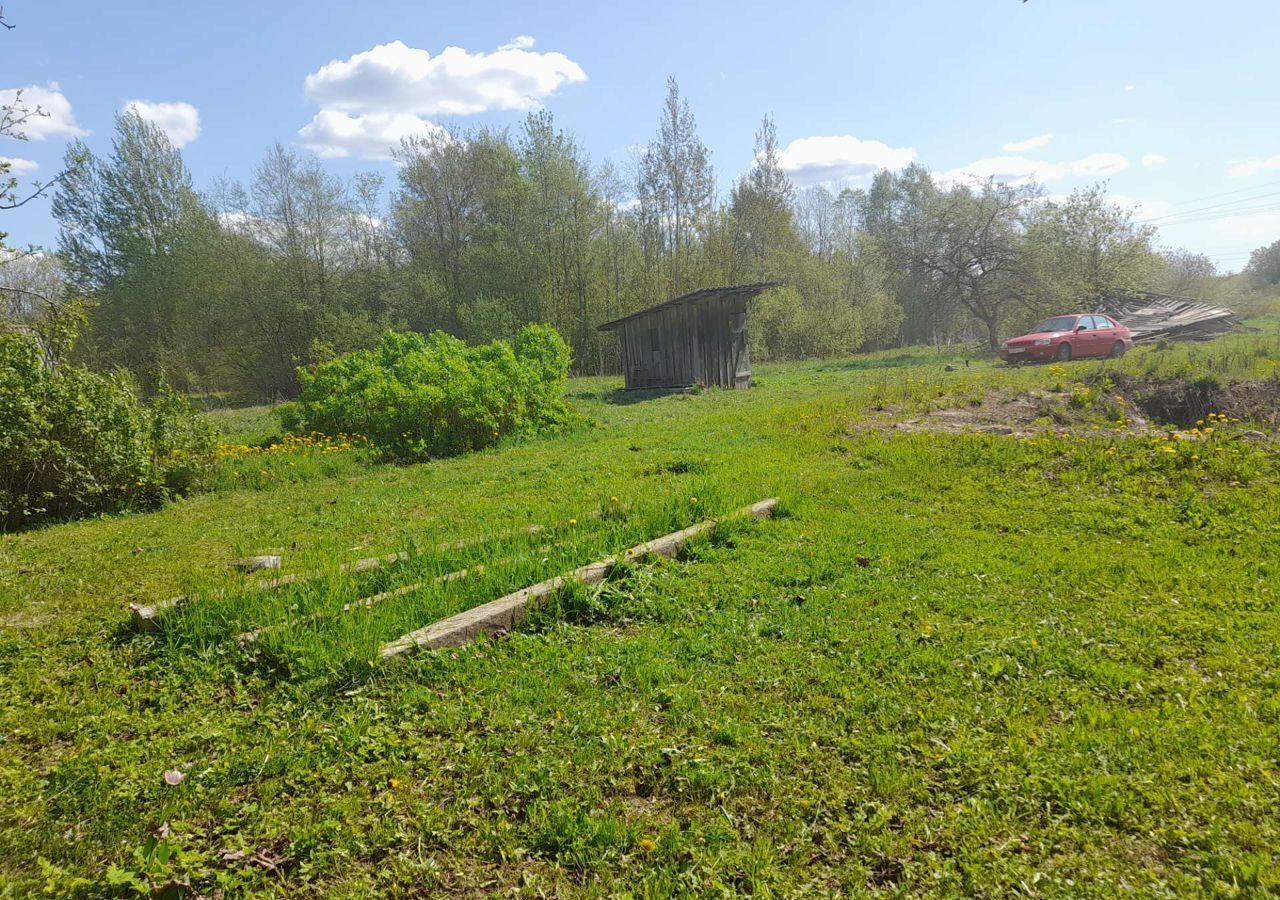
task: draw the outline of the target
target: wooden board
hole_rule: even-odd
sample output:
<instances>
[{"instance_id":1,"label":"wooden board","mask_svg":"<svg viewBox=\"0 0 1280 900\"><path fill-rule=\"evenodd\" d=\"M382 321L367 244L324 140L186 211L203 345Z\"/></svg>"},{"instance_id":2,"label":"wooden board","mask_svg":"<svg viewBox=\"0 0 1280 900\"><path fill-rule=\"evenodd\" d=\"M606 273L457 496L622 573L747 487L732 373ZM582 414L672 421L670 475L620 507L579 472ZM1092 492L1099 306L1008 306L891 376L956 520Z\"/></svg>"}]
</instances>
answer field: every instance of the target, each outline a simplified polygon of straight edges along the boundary
<instances>
[{"instance_id":1,"label":"wooden board","mask_svg":"<svg viewBox=\"0 0 1280 900\"><path fill-rule=\"evenodd\" d=\"M465 645L483 635L494 635L508 631L524 619L531 607L571 583L596 584L606 579L619 562L619 557L609 557L576 569L565 575L552 578L411 632L383 646L380 652L382 658L391 658L415 651ZM624 552L621 558L630 561L659 556L673 558L688 541L713 529L720 520L711 519L631 548ZM735 512L735 516L748 515L758 518L770 518L778 506L778 498L770 498Z\"/></svg>"}]
</instances>

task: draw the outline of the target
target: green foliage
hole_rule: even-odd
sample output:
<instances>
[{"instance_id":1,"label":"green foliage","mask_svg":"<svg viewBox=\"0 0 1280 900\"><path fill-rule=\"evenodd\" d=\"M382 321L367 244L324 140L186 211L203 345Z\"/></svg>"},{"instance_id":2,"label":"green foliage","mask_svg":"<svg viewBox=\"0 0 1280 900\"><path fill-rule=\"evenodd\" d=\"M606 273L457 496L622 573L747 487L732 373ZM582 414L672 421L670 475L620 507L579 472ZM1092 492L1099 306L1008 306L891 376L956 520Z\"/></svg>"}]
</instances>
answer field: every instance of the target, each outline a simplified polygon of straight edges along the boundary
<instances>
[{"instance_id":1,"label":"green foliage","mask_svg":"<svg viewBox=\"0 0 1280 900\"><path fill-rule=\"evenodd\" d=\"M1252 251L1245 273L1252 279L1260 285L1273 287L1280 286L1280 239L1271 244Z\"/></svg>"},{"instance_id":2,"label":"green foliage","mask_svg":"<svg viewBox=\"0 0 1280 900\"><path fill-rule=\"evenodd\" d=\"M1271 896L1280 889L1275 751L1280 712L1280 625L1276 595L1280 462L1274 441L1239 441L1235 422L1200 437L1098 435L1087 426L1024 436L916 432L890 427L917 389L922 403L965 406L974 392L1065 389L1144 371L1150 361L1229 382L1270 377L1280 354L1275 321L1264 332L1062 367L964 367L962 350L914 348L818 362L764 365L764 389L614 403L618 379L572 382L567 388L598 425L427 465L343 468L330 478L211 495L148 515L85 521L0 540L0 733L11 736L0 759L1 894L95 897L183 889L190 895L326 897L475 894L555 896L1013 896ZM717 534L675 562L630 564L596 590L566 594L504 639L374 663L378 642L698 519L724 511L774 493L786 498L790 516ZM283 547L285 573L326 570L332 577L269 592L226 570L226 560ZM181 593L199 599L167 616L162 634L120 636L122 594L148 600ZM475 564L486 572L343 613L344 604ZM337 574L339 562L411 548L403 565ZM236 411L222 421L256 444L269 428L260 411ZM893 402L883 427L868 428L871 401L882 389ZM239 631L296 622L242 646ZM538 535L502 534L536 522Z\"/></svg>"},{"instance_id":3,"label":"green foliage","mask_svg":"<svg viewBox=\"0 0 1280 900\"><path fill-rule=\"evenodd\" d=\"M438 330L426 338L416 333L387 332L374 350L352 352L298 374L302 385L301 398L281 411L286 428L332 435L361 434L390 457L409 460L449 456L486 447L509 435L526 435L556 427L568 420L569 411L562 398L571 351L553 327L528 324L518 332L514 345L501 340L473 347Z\"/></svg>"},{"instance_id":4,"label":"green foliage","mask_svg":"<svg viewBox=\"0 0 1280 900\"><path fill-rule=\"evenodd\" d=\"M0 528L8 530L53 519L63 519L129 508L154 508L170 496L192 490L212 469L214 438L213 428L178 396L164 388L148 406L139 404L131 380L123 373L97 374L75 367L49 368L34 337L19 333L0 333Z\"/></svg>"}]
</instances>

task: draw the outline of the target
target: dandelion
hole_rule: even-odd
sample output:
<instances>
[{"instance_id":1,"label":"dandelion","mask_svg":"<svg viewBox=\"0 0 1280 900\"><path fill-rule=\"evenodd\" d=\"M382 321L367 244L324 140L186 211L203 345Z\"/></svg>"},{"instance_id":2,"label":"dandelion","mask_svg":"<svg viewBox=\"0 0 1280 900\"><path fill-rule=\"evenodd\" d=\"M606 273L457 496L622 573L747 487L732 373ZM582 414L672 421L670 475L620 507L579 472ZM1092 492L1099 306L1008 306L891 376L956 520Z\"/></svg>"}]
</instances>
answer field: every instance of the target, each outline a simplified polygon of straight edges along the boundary
<instances>
[{"instance_id":1,"label":"dandelion","mask_svg":"<svg viewBox=\"0 0 1280 900\"><path fill-rule=\"evenodd\" d=\"M1170 445L1165 445L1160 448L1161 452L1165 453L1170 454L1176 453L1176 449Z\"/></svg>"},{"instance_id":2,"label":"dandelion","mask_svg":"<svg viewBox=\"0 0 1280 900\"><path fill-rule=\"evenodd\" d=\"M697 497L695 496L694 496L690 498L690 502L693 504L697 504L699 502Z\"/></svg>"},{"instance_id":3,"label":"dandelion","mask_svg":"<svg viewBox=\"0 0 1280 900\"><path fill-rule=\"evenodd\" d=\"M641 851L645 853L652 853L656 848L656 842L648 838L646 838L639 841L638 846Z\"/></svg>"},{"instance_id":4,"label":"dandelion","mask_svg":"<svg viewBox=\"0 0 1280 900\"><path fill-rule=\"evenodd\" d=\"M389 779L389 786L392 790L401 787L402 783L399 779L393 777Z\"/></svg>"},{"instance_id":5,"label":"dandelion","mask_svg":"<svg viewBox=\"0 0 1280 900\"><path fill-rule=\"evenodd\" d=\"M618 502L618 497L616 496L611 496L610 500L613 504Z\"/></svg>"},{"instance_id":6,"label":"dandelion","mask_svg":"<svg viewBox=\"0 0 1280 900\"><path fill-rule=\"evenodd\" d=\"M571 518L567 521L569 525L576 525L577 523L577 519L575 518Z\"/></svg>"}]
</instances>

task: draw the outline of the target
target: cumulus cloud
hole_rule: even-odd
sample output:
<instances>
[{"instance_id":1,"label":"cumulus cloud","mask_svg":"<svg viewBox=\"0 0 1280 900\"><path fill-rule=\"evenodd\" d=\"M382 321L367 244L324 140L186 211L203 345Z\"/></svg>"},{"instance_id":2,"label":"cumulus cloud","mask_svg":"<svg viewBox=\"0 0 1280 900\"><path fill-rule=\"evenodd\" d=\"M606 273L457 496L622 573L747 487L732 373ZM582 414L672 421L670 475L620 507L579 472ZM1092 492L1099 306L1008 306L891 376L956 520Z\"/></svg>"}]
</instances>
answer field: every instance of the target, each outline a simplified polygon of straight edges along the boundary
<instances>
[{"instance_id":1,"label":"cumulus cloud","mask_svg":"<svg viewBox=\"0 0 1280 900\"><path fill-rule=\"evenodd\" d=\"M896 148L875 140L865 141L850 135L834 136L812 136L793 140L780 152L780 165L794 183L801 187L868 175L883 169L897 170L907 166L916 156L916 149L908 147Z\"/></svg>"},{"instance_id":2,"label":"cumulus cloud","mask_svg":"<svg viewBox=\"0 0 1280 900\"><path fill-rule=\"evenodd\" d=\"M141 118L154 124L166 134L175 147L181 148L195 140L201 132L201 126L198 109L187 102L155 102L144 100L130 100L122 107L121 112L134 112Z\"/></svg>"},{"instance_id":3,"label":"cumulus cloud","mask_svg":"<svg viewBox=\"0 0 1280 900\"><path fill-rule=\"evenodd\" d=\"M0 164L7 165L9 175L23 175L30 174L38 170L39 166L37 162L29 159L0 156Z\"/></svg>"},{"instance_id":4,"label":"cumulus cloud","mask_svg":"<svg viewBox=\"0 0 1280 900\"><path fill-rule=\"evenodd\" d=\"M22 105L33 110L39 108L43 114L29 117L22 125L20 130L28 138L34 140L44 140L51 137L82 137L88 135L88 131L79 127L75 120L70 102L62 92L57 82L50 82L46 87L30 86L20 88L0 89L0 106L10 106L19 102L19 92Z\"/></svg>"},{"instance_id":5,"label":"cumulus cloud","mask_svg":"<svg viewBox=\"0 0 1280 900\"><path fill-rule=\"evenodd\" d=\"M445 129L418 116L405 113L372 113L360 115L324 108L299 133L301 143L321 157L328 158L359 156L369 159L390 159L402 139L411 136L438 137L447 135Z\"/></svg>"},{"instance_id":6,"label":"cumulus cloud","mask_svg":"<svg viewBox=\"0 0 1280 900\"><path fill-rule=\"evenodd\" d=\"M1266 170L1280 169L1280 154L1267 158L1255 158L1234 163L1228 170L1230 177L1249 177Z\"/></svg>"},{"instance_id":7,"label":"cumulus cloud","mask_svg":"<svg viewBox=\"0 0 1280 900\"><path fill-rule=\"evenodd\" d=\"M1019 141L1015 141L1004 144L1002 148L1005 151L1011 153L1021 153L1047 146L1051 141L1053 137L1052 133L1045 133L1034 137Z\"/></svg>"},{"instance_id":8,"label":"cumulus cloud","mask_svg":"<svg viewBox=\"0 0 1280 900\"><path fill-rule=\"evenodd\" d=\"M1141 165L1146 166L1154 166L1166 164L1169 160L1168 157L1160 154L1146 154L1141 157Z\"/></svg>"},{"instance_id":9,"label":"cumulus cloud","mask_svg":"<svg viewBox=\"0 0 1280 900\"><path fill-rule=\"evenodd\" d=\"M1023 185L1033 181L1043 183L1070 177L1092 177L1113 174L1130 166L1127 158L1119 154L1099 153L1090 155L1069 163L1058 163L1032 159L1022 156L1004 156L984 158L950 170L934 173L934 180L944 183L956 183L968 181L984 181L989 179L1015 186Z\"/></svg>"},{"instance_id":10,"label":"cumulus cloud","mask_svg":"<svg viewBox=\"0 0 1280 900\"><path fill-rule=\"evenodd\" d=\"M1035 160L1020 156L1002 156L979 159L967 165L934 174L935 182L954 183L966 181L984 181L989 179L1016 186L1034 181L1043 182L1061 179L1068 174L1068 167L1061 164Z\"/></svg>"},{"instance_id":11,"label":"cumulus cloud","mask_svg":"<svg viewBox=\"0 0 1280 900\"><path fill-rule=\"evenodd\" d=\"M587 76L580 66L561 53L533 51L533 38L522 36L492 52L472 52L451 45L435 56L426 50L410 47L399 41L379 45L343 60L333 60L305 78L306 95L325 109L361 114L378 113L406 113L418 115L464 115L497 110L523 110L533 108L565 84L585 81Z\"/></svg>"}]
</instances>

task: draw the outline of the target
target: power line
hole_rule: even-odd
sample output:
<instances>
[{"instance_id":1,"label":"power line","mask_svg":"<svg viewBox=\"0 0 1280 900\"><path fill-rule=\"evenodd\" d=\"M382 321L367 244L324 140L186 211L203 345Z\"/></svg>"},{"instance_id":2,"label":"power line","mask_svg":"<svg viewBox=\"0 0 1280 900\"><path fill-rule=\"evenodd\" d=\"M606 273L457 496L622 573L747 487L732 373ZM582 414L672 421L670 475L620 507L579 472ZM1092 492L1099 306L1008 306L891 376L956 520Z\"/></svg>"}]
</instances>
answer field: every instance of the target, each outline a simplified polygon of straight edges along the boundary
<instances>
[{"instance_id":1,"label":"power line","mask_svg":"<svg viewBox=\"0 0 1280 900\"><path fill-rule=\"evenodd\" d=\"M1139 224L1154 224L1164 220L1185 217L1225 207L1229 207L1247 203L1252 203L1266 198L1280 196L1280 191L1276 191L1226 202L1177 212L1173 212L1143 220L1139 220Z\"/></svg>"},{"instance_id":2,"label":"power line","mask_svg":"<svg viewBox=\"0 0 1280 900\"><path fill-rule=\"evenodd\" d=\"M1241 193L1259 190L1265 188L1276 186L1280 186L1280 180L1275 180L1228 191L1215 193L1170 204L1176 207L1198 202L1215 199L1226 196L1230 196Z\"/></svg>"},{"instance_id":3,"label":"power line","mask_svg":"<svg viewBox=\"0 0 1280 900\"><path fill-rule=\"evenodd\" d=\"M1179 220L1154 223L1159 226L1164 227L1218 221L1245 215L1254 215L1280 211L1280 203L1273 203L1263 206L1242 208L1196 216Z\"/></svg>"}]
</instances>

